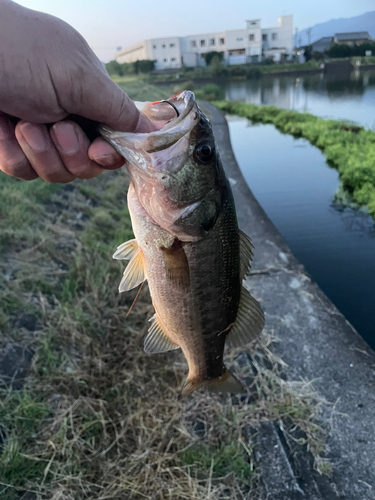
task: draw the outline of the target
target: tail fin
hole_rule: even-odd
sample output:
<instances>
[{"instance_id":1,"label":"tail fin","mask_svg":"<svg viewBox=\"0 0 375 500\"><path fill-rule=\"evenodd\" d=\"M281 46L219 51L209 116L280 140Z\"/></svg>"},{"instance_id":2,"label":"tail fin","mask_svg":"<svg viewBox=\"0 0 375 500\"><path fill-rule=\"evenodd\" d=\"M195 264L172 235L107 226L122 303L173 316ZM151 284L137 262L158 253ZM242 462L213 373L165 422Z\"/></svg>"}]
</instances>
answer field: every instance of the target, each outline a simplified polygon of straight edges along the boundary
<instances>
[{"instance_id":1,"label":"tail fin","mask_svg":"<svg viewBox=\"0 0 375 500\"><path fill-rule=\"evenodd\" d=\"M203 388L211 392L220 393L229 393L233 394L244 393L245 391L244 387L240 381L234 376L230 370L225 370L224 374L216 379L212 379L206 380L199 382L193 382L188 379L186 380L181 392L181 396L186 396L191 394L195 391L199 389Z\"/></svg>"}]
</instances>

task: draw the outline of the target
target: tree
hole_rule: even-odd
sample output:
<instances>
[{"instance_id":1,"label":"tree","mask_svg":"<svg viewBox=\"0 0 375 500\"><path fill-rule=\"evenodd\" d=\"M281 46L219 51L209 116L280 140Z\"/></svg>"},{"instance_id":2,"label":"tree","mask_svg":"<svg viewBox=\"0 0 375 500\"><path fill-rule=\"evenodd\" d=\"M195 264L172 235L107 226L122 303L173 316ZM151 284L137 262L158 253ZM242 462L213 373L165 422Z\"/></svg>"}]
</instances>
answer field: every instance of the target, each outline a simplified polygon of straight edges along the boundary
<instances>
[{"instance_id":1,"label":"tree","mask_svg":"<svg viewBox=\"0 0 375 500\"><path fill-rule=\"evenodd\" d=\"M117 75L122 76L123 74L122 70L122 66L115 60L113 60L106 64L106 68L107 72L111 75Z\"/></svg>"},{"instance_id":2,"label":"tree","mask_svg":"<svg viewBox=\"0 0 375 500\"><path fill-rule=\"evenodd\" d=\"M305 47L304 53L304 57L306 62L310 61L312 58L312 47L313 46L309 45Z\"/></svg>"},{"instance_id":3,"label":"tree","mask_svg":"<svg viewBox=\"0 0 375 500\"><path fill-rule=\"evenodd\" d=\"M221 63L222 59L223 61L223 57L224 57L222 52L212 51L211 51L204 54L204 58L207 66L210 66L211 62L212 62L213 58L217 57Z\"/></svg>"},{"instance_id":4,"label":"tree","mask_svg":"<svg viewBox=\"0 0 375 500\"><path fill-rule=\"evenodd\" d=\"M345 44L333 44L328 51L328 56L334 58L341 58L350 57L352 54L352 49L349 45Z\"/></svg>"},{"instance_id":5,"label":"tree","mask_svg":"<svg viewBox=\"0 0 375 500\"><path fill-rule=\"evenodd\" d=\"M210 69L213 76L219 76L226 72L224 66L223 68L222 58L220 59L216 54L211 60L210 65Z\"/></svg>"}]
</instances>

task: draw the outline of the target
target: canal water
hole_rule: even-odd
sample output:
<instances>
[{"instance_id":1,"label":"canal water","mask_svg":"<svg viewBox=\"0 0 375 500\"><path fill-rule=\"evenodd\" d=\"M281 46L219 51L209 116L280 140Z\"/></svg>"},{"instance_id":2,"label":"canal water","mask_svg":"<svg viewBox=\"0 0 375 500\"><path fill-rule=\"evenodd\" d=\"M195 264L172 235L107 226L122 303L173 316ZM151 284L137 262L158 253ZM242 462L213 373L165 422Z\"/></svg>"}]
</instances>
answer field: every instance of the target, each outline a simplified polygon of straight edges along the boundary
<instances>
[{"instance_id":1,"label":"canal water","mask_svg":"<svg viewBox=\"0 0 375 500\"><path fill-rule=\"evenodd\" d=\"M298 139L282 134L271 125L256 125L243 118L228 117L233 149L246 181L262 206L296 256L329 297L371 346L375 347L375 224L373 219L363 211L346 207L335 201L335 193L340 185L337 171L328 166L322 153L303 139ZM375 119L375 73L360 76L361 84L352 84L352 77L358 83L358 75L353 75L348 81L342 81L332 90L332 85L319 76L300 80L288 77L251 82L232 82L225 88L226 98L241 99L258 104L271 104L286 108L304 110L326 118L339 118L357 122L369 128L373 126Z\"/></svg>"},{"instance_id":2,"label":"canal water","mask_svg":"<svg viewBox=\"0 0 375 500\"><path fill-rule=\"evenodd\" d=\"M314 114L319 117L353 121L368 128L375 128L375 71L366 71L358 72L354 71L350 74L338 76L327 76L322 74L298 77L267 77L245 81L230 81L223 86L226 100L237 100L258 105L274 105L284 109L290 109Z\"/></svg>"}]
</instances>

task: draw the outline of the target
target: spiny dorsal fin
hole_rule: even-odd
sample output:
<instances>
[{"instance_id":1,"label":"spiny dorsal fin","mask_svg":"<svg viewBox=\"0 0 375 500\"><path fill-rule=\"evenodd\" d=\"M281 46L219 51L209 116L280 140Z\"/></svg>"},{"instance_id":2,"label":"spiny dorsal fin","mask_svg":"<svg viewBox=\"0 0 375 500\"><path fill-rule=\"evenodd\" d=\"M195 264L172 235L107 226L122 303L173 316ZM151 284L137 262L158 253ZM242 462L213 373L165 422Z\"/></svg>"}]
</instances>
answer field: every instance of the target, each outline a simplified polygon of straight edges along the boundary
<instances>
[{"instance_id":1,"label":"spiny dorsal fin","mask_svg":"<svg viewBox=\"0 0 375 500\"><path fill-rule=\"evenodd\" d=\"M188 379L185 382L181 392L181 396L186 396L193 393L195 391L203 388L211 392L220 393L228 393L235 394L244 393L245 390L241 382L235 377L231 371L226 369L222 376L214 379L205 380L200 382L193 382Z\"/></svg>"},{"instance_id":2,"label":"spiny dorsal fin","mask_svg":"<svg viewBox=\"0 0 375 500\"><path fill-rule=\"evenodd\" d=\"M167 336L164 332L156 315L156 314L149 320L154 322L148 331L148 335L146 337L144 341L144 351L148 354L167 352L167 351L174 350L179 348L179 346L173 343Z\"/></svg>"},{"instance_id":3,"label":"spiny dorsal fin","mask_svg":"<svg viewBox=\"0 0 375 500\"><path fill-rule=\"evenodd\" d=\"M265 323L264 315L259 304L242 285L239 306L235 323L229 332L226 338L226 345L233 347L241 347L254 340L261 334Z\"/></svg>"},{"instance_id":4,"label":"spiny dorsal fin","mask_svg":"<svg viewBox=\"0 0 375 500\"><path fill-rule=\"evenodd\" d=\"M144 257L142 250L139 247L135 254L128 264L124 272L123 277L119 286L119 292L128 291L136 287L144 281L146 280L145 262Z\"/></svg>"},{"instance_id":5,"label":"spiny dorsal fin","mask_svg":"<svg viewBox=\"0 0 375 500\"><path fill-rule=\"evenodd\" d=\"M251 266L251 262L253 255L253 246L251 243L250 239L243 231L239 230L240 246L240 276L242 280L245 277L249 270Z\"/></svg>"},{"instance_id":6,"label":"spiny dorsal fin","mask_svg":"<svg viewBox=\"0 0 375 500\"><path fill-rule=\"evenodd\" d=\"M113 259L119 259L119 260L123 259L130 260L135 254L138 249L138 244L135 238L124 243L117 247L117 249L113 256Z\"/></svg>"},{"instance_id":7,"label":"spiny dorsal fin","mask_svg":"<svg viewBox=\"0 0 375 500\"><path fill-rule=\"evenodd\" d=\"M167 278L176 286L181 287L188 287L190 283L190 274L189 267L186 255L181 240L176 239L170 248L162 248Z\"/></svg>"}]
</instances>

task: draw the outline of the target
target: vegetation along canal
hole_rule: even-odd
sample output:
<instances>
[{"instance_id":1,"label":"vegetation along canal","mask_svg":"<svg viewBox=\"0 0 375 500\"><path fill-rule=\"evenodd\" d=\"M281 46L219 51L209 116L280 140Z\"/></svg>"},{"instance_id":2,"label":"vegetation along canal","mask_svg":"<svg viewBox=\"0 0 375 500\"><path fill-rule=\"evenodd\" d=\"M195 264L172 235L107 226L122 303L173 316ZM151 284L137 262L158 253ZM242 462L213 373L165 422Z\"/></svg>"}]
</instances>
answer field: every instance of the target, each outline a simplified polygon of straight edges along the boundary
<instances>
[{"instance_id":1,"label":"vegetation along canal","mask_svg":"<svg viewBox=\"0 0 375 500\"><path fill-rule=\"evenodd\" d=\"M243 118L228 117L233 148L244 177L260 203L294 253L325 292L365 339L375 348L375 316L374 301L375 279L375 224L373 219L362 210L343 205L334 195L340 185L338 172L327 165L324 155L307 141L282 134L272 125L256 125ZM226 86L226 98L242 100L256 104L270 104L289 109L304 110L323 117L352 120L368 128L372 128L375 120L375 73L366 72L344 80L328 81L319 76L299 79L287 77L253 82L232 82ZM301 109L302 102L308 103Z\"/></svg>"}]
</instances>

